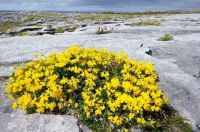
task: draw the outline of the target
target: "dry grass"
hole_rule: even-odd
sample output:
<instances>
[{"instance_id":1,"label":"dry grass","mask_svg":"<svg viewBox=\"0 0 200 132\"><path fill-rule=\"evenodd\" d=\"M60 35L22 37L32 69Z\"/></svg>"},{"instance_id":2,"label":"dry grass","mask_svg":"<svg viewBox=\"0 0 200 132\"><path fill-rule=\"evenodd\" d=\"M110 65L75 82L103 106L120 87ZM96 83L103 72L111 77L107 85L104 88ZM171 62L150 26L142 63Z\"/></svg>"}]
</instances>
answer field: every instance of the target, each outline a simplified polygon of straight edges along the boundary
<instances>
[{"instance_id":1,"label":"dry grass","mask_svg":"<svg viewBox=\"0 0 200 132\"><path fill-rule=\"evenodd\" d=\"M127 25L132 26L159 26L161 23L161 21L157 20L143 20L145 21L135 22Z\"/></svg>"},{"instance_id":2,"label":"dry grass","mask_svg":"<svg viewBox=\"0 0 200 132\"><path fill-rule=\"evenodd\" d=\"M52 12L33 12L29 14L28 14L25 20L25 22L29 22L36 21L42 18L53 18L61 16L61 14Z\"/></svg>"},{"instance_id":3,"label":"dry grass","mask_svg":"<svg viewBox=\"0 0 200 132\"><path fill-rule=\"evenodd\" d=\"M94 13L96 14L90 13L86 13L82 14L79 14L74 17L76 19L81 21L86 20L91 20L96 21L105 20L120 19L126 19L139 17L139 15L132 14L120 13Z\"/></svg>"},{"instance_id":4,"label":"dry grass","mask_svg":"<svg viewBox=\"0 0 200 132\"><path fill-rule=\"evenodd\" d=\"M20 23L16 22L9 22L11 21L7 22L0 23L0 32L5 32L10 29L14 29L16 27L20 26Z\"/></svg>"},{"instance_id":5,"label":"dry grass","mask_svg":"<svg viewBox=\"0 0 200 132\"><path fill-rule=\"evenodd\" d=\"M80 20L97 20L95 21L102 20L110 20L114 18L118 18L125 19L135 18L139 17L152 15L154 16L166 14L185 14L196 13L200 13L200 10L194 10L192 11L166 11L150 12L143 12L127 13L123 13L113 12L109 12L93 13L82 13L75 16L74 18Z\"/></svg>"}]
</instances>

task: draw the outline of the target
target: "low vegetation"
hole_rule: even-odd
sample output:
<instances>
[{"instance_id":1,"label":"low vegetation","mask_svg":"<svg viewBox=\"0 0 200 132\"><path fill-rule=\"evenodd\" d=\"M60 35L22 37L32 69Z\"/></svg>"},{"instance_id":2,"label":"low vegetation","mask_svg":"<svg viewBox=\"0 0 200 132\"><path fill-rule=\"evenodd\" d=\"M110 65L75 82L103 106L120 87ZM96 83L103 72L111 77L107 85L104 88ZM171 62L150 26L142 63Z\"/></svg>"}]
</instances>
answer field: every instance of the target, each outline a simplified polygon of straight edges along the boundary
<instances>
[{"instance_id":1,"label":"low vegetation","mask_svg":"<svg viewBox=\"0 0 200 132\"><path fill-rule=\"evenodd\" d=\"M153 16L157 15L160 16L158 15L169 14L187 14L196 13L200 13L200 10L195 10L191 11L166 11L150 12L142 12L128 13L112 12L108 12L92 13L82 13L75 16L74 18L82 21L85 20L96 20L94 21L104 20L121 19L127 19L140 17L144 16L155 15Z\"/></svg>"},{"instance_id":2,"label":"low vegetation","mask_svg":"<svg viewBox=\"0 0 200 132\"><path fill-rule=\"evenodd\" d=\"M17 34L19 35L17 36L26 36L30 34L27 32L21 32Z\"/></svg>"},{"instance_id":3,"label":"low vegetation","mask_svg":"<svg viewBox=\"0 0 200 132\"><path fill-rule=\"evenodd\" d=\"M10 29L11 30L21 25L21 24L17 22L13 22L10 21L6 22L0 23L0 32L5 32L9 30Z\"/></svg>"},{"instance_id":4,"label":"low vegetation","mask_svg":"<svg viewBox=\"0 0 200 132\"><path fill-rule=\"evenodd\" d=\"M62 19L61 14L60 13L50 12L38 12L40 13L36 12L30 12L32 13L28 14L25 20L25 22L30 22L39 20L44 19L48 19L46 18L51 19L55 19L56 17L56 20L60 21L58 20Z\"/></svg>"},{"instance_id":5,"label":"low vegetation","mask_svg":"<svg viewBox=\"0 0 200 132\"><path fill-rule=\"evenodd\" d=\"M187 123L187 119L185 119L178 114L178 112L172 109L170 109L166 107L164 116L160 118L164 118L165 119L160 119L160 124L158 124L157 128L154 129L154 131L171 132L193 132L192 129L191 125ZM148 130L148 128L145 129Z\"/></svg>"},{"instance_id":6,"label":"low vegetation","mask_svg":"<svg viewBox=\"0 0 200 132\"><path fill-rule=\"evenodd\" d=\"M143 21L137 22L129 24L126 25L133 26L159 26L161 22L157 20L145 20Z\"/></svg>"},{"instance_id":7,"label":"low vegetation","mask_svg":"<svg viewBox=\"0 0 200 132\"><path fill-rule=\"evenodd\" d=\"M124 14L128 15L132 14L130 15L141 15L139 16L144 15L153 15L168 14L187 14L196 13L200 13L200 10L189 10L191 11L187 10L189 11L179 10L175 11L177 10L173 11L152 11L142 12L128 13L113 12L102 12L102 14L119 14L126 15Z\"/></svg>"},{"instance_id":8,"label":"low vegetation","mask_svg":"<svg viewBox=\"0 0 200 132\"><path fill-rule=\"evenodd\" d=\"M103 21L101 20L106 21L106 20L109 21L107 20L120 19L118 20L122 19L125 20L123 19L135 18L140 16L135 14L129 13L81 13L83 14L79 14L74 17L74 18L79 20L81 21L88 20L99 21Z\"/></svg>"},{"instance_id":9,"label":"low vegetation","mask_svg":"<svg viewBox=\"0 0 200 132\"><path fill-rule=\"evenodd\" d=\"M78 27L70 27L72 28L68 28L64 31L70 32L74 32L77 28Z\"/></svg>"},{"instance_id":10,"label":"low vegetation","mask_svg":"<svg viewBox=\"0 0 200 132\"><path fill-rule=\"evenodd\" d=\"M174 122L173 128L179 129L185 131L191 129L183 121L183 119L169 111L168 102L167 98L158 86L158 76L155 71L153 65L147 62L140 62L129 59L125 54L121 53L109 52L103 48L98 50L93 48L87 49L76 46L72 46L66 51L60 54L54 53L46 57L42 56L39 56L37 61L31 62L24 66L18 68L9 80L6 90L8 98L14 101L12 105L13 109L20 108L27 111L29 113L36 113L70 114L75 116L91 129L97 131L111 131L120 130L127 131L132 127L140 128L146 130L163 130L172 129L170 123Z\"/></svg>"},{"instance_id":11,"label":"low vegetation","mask_svg":"<svg viewBox=\"0 0 200 132\"><path fill-rule=\"evenodd\" d=\"M107 14L92 14L88 13L90 14L82 13L84 14L79 14L73 18L80 20L80 21L87 20L99 21L100 20L109 20L113 19L113 15Z\"/></svg>"},{"instance_id":12,"label":"low vegetation","mask_svg":"<svg viewBox=\"0 0 200 132\"><path fill-rule=\"evenodd\" d=\"M56 33L64 33L65 31L62 27L58 27L56 30Z\"/></svg>"},{"instance_id":13,"label":"low vegetation","mask_svg":"<svg viewBox=\"0 0 200 132\"><path fill-rule=\"evenodd\" d=\"M162 36L157 40L162 41L169 41L173 40L173 36L169 34L166 34Z\"/></svg>"},{"instance_id":14,"label":"low vegetation","mask_svg":"<svg viewBox=\"0 0 200 132\"><path fill-rule=\"evenodd\" d=\"M29 15L25 20L25 22L31 22L35 20L37 18L33 15Z\"/></svg>"},{"instance_id":15,"label":"low vegetation","mask_svg":"<svg viewBox=\"0 0 200 132\"><path fill-rule=\"evenodd\" d=\"M69 19L65 19L65 20L61 22L64 22L66 24L74 24L75 22L73 20Z\"/></svg>"}]
</instances>

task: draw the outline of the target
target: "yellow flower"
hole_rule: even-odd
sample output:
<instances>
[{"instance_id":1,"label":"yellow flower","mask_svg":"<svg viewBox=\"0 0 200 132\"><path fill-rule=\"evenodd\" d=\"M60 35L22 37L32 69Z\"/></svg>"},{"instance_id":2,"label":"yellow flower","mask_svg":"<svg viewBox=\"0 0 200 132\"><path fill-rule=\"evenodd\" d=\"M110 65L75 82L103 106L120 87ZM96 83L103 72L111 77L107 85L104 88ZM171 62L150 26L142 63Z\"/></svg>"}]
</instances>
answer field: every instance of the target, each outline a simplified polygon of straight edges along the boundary
<instances>
[{"instance_id":1,"label":"yellow flower","mask_svg":"<svg viewBox=\"0 0 200 132\"><path fill-rule=\"evenodd\" d=\"M63 78L60 82L61 84L65 84L69 81L68 80L67 78Z\"/></svg>"},{"instance_id":2,"label":"yellow flower","mask_svg":"<svg viewBox=\"0 0 200 132\"><path fill-rule=\"evenodd\" d=\"M42 108L39 108L35 111L38 113L43 113L45 109L43 108L45 107L40 107Z\"/></svg>"},{"instance_id":3,"label":"yellow flower","mask_svg":"<svg viewBox=\"0 0 200 132\"><path fill-rule=\"evenodd\" d=\"M108 78L109 76L109 72L105 71L103 72L101 72L101 77L103 77Z\"/></svg>"},{"instance_id":4,"label":"yellow flower","mask_svg":"<svg viewBox=\"0 0 200 132\"><path fill-rule=\"evenodd\" d=\"M129 130L127 129L123 129L124 132L129 132Z\"/></svg>"},{"instance_id":5,"label":"yellow flower","mask_svg":"<svg viewBox=\"0 0 200 132\"><path fill-rule=\"evenodd\" d=\"M12 107L14 109L16 109L18 106L16 102L13 102Z\"/></svg>"},{"instance_id":6,"label":"yellow flower","mask_svg":"<svg viewBox=\"0 0 200 132\"><path fill-rule=\"evenodd\" d=\"M129 120L133 119L135 115L136 114L130 113L128 116Z\"/></svg>"},{"instance_id":7,"label":"yellow flower","mask_svg":"<svg viewBox=\"0 0 200 132\"><path fill-rule=\"evenodd\" d=\"M102 113L100 109L98 109L95 111L95 115L101 115Z\"/></svg>"},{"instance_id":8,"label":"yellow flower","mask_svg":"<svg viewBox=\"0 0 200 132\"><path fill-rule=\"evenodd\" d=\"M109 116L108 118L111 122L113 120L113 116Z\"/></svg>"},{"instance_id":9,"label":"yellow flower","mask_svg":"<svg viewBox=\"0 0 200 132\"><path fill-rule=\"evenodd\" d=\"M75 108L79 107L78 106L78 103L75 103Z\"/></svg>"},{"instance_id":10,"label":"yellow flower","mask_svg":"<svg viewBox=\"0 0 200 132\"><path fill-rule=\"evenodd\" d=\"M119 87L120 86L120 82L118 78L112 78L111 81L111 86L115 88Z\"/></svg>"},{"instance_id":11,"label":"yellow flower","mask_svg":"<svg viewBox=\"0 0 200 132\"><path fill-rule=\"evenodd\" d=\"M138 116L137 121L138 123L145 124L145 122L146 122L144 118L139 118Z\"/></svg>"},{"instance_id":12,"label":"yellow flower","mask_svg":"<svg viewBox=\"0 0 200 132\"><path fill-rule=\"evenodd\" d=\"M132 85L129 81L126 81L122 83L122 87L124 88L125 92L130 92L131 91L133 86Z\"/></svg>"},{"instance_id":13,"label":"yellow flower","mask_svg":"<svg viewBox=\"0 0 200 132\"><path fill-rule=\"evenodd\" d=\"M69 99L68 102L70 104L72 104L73 100L72 102L72 99Z\"/></svg>"},{"instance_id":14,"label":"yellow flower","mask_svg":"<svg viewBox=\"0 0 200 132\"><path fill-rule=\"evenodd\" d=\"M153 125L152 120L156 120L152 117L152 113L161 111L164 105L168 104L169 102L167 98L161 90L159 89L158 76L155 71L153 65L146 62L140 62L132 60L122 53L109 52L105 49L99 49L91 48L87 49L76 46L72 46L62 53L53 53L46 57L40 55L37 60L28 63L24 66L20 66L9 79L6 91L8 98L13 101L12 108L15 109L19 107L24 110L33 110L33 112L43 113L46 112L60 114L57 112L63 112L73 108L80 115L85 115L86 121L91 118L95 120L102 120L106 119L106 123L114 125L114 127L121 127L122 123L127 123L131 126L135 120L138 125L144 124ZM122 127L123 131L128 131L127 127Z\"/></svg>"},{"instance_id":15,"label":"yellow flower","mask_svg":"<svg viewBox=\"0 0 200 132\"><path fill-rule=\"evenodd\" d=\"M86 116L89 117L90 116L90 112L86 112Z\"/></svg>"},{"instance_id":16,"label":"yellow flower","mask_svg":"<svg viewBox=\"0 0 200 132\"><path fill-rule=\"evenodd\" d=\"M112 121L114 124L118 125L122 124L122 118L117 116L115 116Z\"/></svg>"},{"instance_id":17,"label":"yellow flower","mask_svg":"<svg viewBox=\"0 0 200 132\"><path fill-rule=\"evenodd\" d=\"M96 63L95 61L91 61L91 60L87 62L87 64L89 67L93 67L97 64Z\"/></svg>"},{"instance_id":18,"label":"yellow flower","mask_svg":"<svg viewBox=\"0 0 200 132\"><path fill-rule=\"evenodd\" d=\"M55 103L51 103L47 105L50 111L53 111L56 105Z\"/></svg>"}]
</instances>

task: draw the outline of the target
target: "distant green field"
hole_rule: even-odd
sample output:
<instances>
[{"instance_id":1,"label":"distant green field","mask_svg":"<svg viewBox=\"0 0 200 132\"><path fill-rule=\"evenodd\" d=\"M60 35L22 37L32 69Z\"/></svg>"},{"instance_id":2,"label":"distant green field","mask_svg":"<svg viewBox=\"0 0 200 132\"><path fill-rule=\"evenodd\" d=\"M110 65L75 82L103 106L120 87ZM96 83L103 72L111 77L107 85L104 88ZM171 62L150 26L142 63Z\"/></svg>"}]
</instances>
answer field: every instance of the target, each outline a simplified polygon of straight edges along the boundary
<instances>
[{"instance_id":1,"label":"distant green field","mask_svg":"<svg viewBox=\"0 0 200 132\"><path fill-rule=\"evenodd\" d=\"M106 12L90 13L81 13L75 16L74 18L80 20L111 20L115 18L124 19L135 18L147 15L154 15L171 14L187 14L196 13L200 13L200 10L194 10L192 11L164 11L150 12L152 11L148 12L141 12L129 13L113 12Z\"/></svg>"},{"instance_id":2,"label":"distant green field","mask_svg":"<svg viewBox=\"0 0 200 132\"><path fill-rule=\"evenodd\" d=\"M140 15L155 15L159 14L157 15L162 14L185 14L196 13L200 13L200 10L193 10L189 11L179 10L175 11L177 10L173 11L155 11L141 12L126 13L116 12L101 12L98 14L122 14L123 15L127 14L131 15L129 14Z\"/></svg>"}]
</instances>

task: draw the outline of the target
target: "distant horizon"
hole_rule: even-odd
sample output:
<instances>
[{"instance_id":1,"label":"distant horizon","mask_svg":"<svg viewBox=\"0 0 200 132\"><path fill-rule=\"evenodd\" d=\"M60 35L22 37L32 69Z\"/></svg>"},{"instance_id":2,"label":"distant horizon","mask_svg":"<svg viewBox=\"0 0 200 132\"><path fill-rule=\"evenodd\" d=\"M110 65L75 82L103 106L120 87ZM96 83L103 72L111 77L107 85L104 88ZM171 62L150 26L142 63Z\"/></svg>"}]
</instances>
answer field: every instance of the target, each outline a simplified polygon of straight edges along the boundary
<instances>
[{"instance_id":1,"label":"distant horizon","mask_svg":"<svg viewBox=\"0 0 200 132\"><path fill-rule=\"evenodd\" d=\"M104 12L123 13L136 13L151 12L166 12L181 11L200 11L200 8L196 9L189 9L181 10L177 9L171 10L155 10L139 11L98 11L90 10L92 11L86 10L82 11L78 10L80 11L76 10L78 11L74 10L69 11L67 10L1 10L0 8L0 12L59 12L63 13L61 12L66 13L77 13L75 12L80 13L78 12L83 13L94 13L98 12L96 13L100 12L98 13Z\"/></svg>"},{"instance_id":2,"label":"distant horizon","mask_svg":"<svg viewBox=\"0 0 200 132\"><path fill-rule=\"evenodd\" d=\"M195 10L200 9L200 0L175 0L177 1L171 0L122 0L70 0L47 0L49 1L43 0L0 0L0 9L2 10L17 11L50 11L71 12L140 12L157 11L161 11L182 10Z\"/></svg>"}]
</instances>

